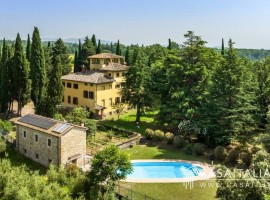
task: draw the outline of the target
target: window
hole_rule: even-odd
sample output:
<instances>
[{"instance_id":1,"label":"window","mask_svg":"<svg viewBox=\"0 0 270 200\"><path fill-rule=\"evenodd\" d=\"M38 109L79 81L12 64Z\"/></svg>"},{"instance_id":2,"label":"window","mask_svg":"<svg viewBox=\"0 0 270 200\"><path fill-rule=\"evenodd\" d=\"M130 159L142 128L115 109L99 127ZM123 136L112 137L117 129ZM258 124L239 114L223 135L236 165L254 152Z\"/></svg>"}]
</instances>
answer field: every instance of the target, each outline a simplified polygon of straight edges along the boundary
<instances>
[{"instance_id":1,"label":"window","mask_svg":"<svg viewBox=\"0 0 270 200\"><path fill-rule=\"evenodd\" d=\"M62 102L64 102L65 98L64 100L64 96L63 95Z\"/></svg>"},{"instance_id":2,"label":"window","mask_svg":"<svg viewBox=\"0 0 270 200\"><path fill-rule=\"evenodd\" d=\"M110 78L112 75L110 72L109 74Z\"/></svg>"},{"instance_id":3,"label":"window","mask_svg":"<svg viewBox=\"0 0 270 200\"><path fill-rule=\"evenodd\" d=\"M89 84L85 83L83 84L86 86Z\"/></svg>"},{"instance_id":4,"label":"window","mask_svg":"<svg viewBox=\"0 0 270 200\"><path fill-rule=\"evenodd\" d=\"M35 154L36 159L39 159L39 154Z\"/></svg>"},{"instance_id":5,"label":"window","mask_svg":"<svg viewBox=\"0 0 270 200\"><path fill-rule=\"evenodd\" d=\"M52 159L48 159L48 163L51 164L52 163Z\"/></svg>"},{"instance_id":6,"label":"window","mask_svg":"<svg viewBox=\"0 0 270 200\"><path fill-rule=\"evenodd\" d=\"M65 88L65 82L62 82L62 83Z\"/></svg>"},{"instance_id":7,"label":"window","mask_svg":"<svg viewBox=\"0 0 270 200\"><path fill-rule=\"evenodd\" d=\"M48 139L47 143L48 141L48 146L51 147L51 139L49 137Z\"/></svg>"},{"instance_id":8,"label":"window","mask_svg":"<svg viewBox=\"0 0 270 200\"><path fill-rule=\"evenodd\" d=\"M120 102L120 97L116 97L115 100L115 104L121 103Z\"/></svg>"},{"instance_id":9,"label":"window","mask_svg":"<svg viewBox=\"0 0 270 200\"><path fill-rule=\"evenodd\" d=\"M118 73L116 73L116 77L119 77L121 75Z\"/></svg>"},{"instance_id":10,"label":"window","mask_svg":"<svg viewBox=\"0 0 270 200\"><path fill-rule=\"evenodd\" d=\"M89 97L88 92L89 91L83 91L83 96L84 98L88 98Z\"/></svg>"},{"instance_id":11,"label":"window","mask_svg":"<svg viewBox=\"0 0 270 200\"><path fill-rule=\"evenodd\" d=\"M118 59L114 58L116 59L113 59L114 64L115 63L118 63Z\"/></svg>"},{"instance_id":12,"label":"window","mask_svg":"<svg viewBox=\"0 0 270 200\"><path fill-rule=\"evenodd\" d=\"M73 97L73 103L74 105L78 105L78 98L77 97Z\"/></svg>"},{"instance_id":13,"label":"window","mask_svg":"<svg viewBox=\"0 0 270 200\"><path fill-rule=\"evenodd\" d=\"M73 84L73 88L76 89L78 89L78 84Z\"/></svg>"},{"instance_id":14,"label":"window","mask_svg":"<svg viewBox=\"0 0 270 200\"><path fill-rule=\"evenodd\" d=\"M35 142L38 142L39 140L38 136L39 135L35 134Z\"/></svg>"},{"instance_id":15,"label":"window","mask_svg":"<svg viewBox=\"0 0 270 200\"><path fill-rule=\"evenodd\" d=\"M109 85L109 89L112 89L112 85Z\"/></svg>"},{"instance_id":16,"label":"window","mask_svg":"<svg viewBox=\"0 0 270 200\"><path fill-rule=\"evenodd\" d=\"M25 149L23 149L25 154L27 154L27 149L23 148Z\"/></svg>"},{"instance_id":17,"label":"window","mask_svg":"<svg viewBox=\"0 0 270 200\"><path fill-rule=\"evenodd\" d=\"M105 90L105 86L101 86L101 90Z\"/></svg>"},{"instance_id":18,"label":"window","mask_svg":"<svg viewBox=\"0 0 270 200\"><path fill-rule=\"evenodd\" d=\"M71 96L68 96L68 102L70 105L71 101Z\"/></svg>"},{"instance_id":19,"label":"window","mask_svg":"<svg viewBox=\"0 0 270 200\"><path fill-rule=\"evenodd\" d=\"M115 86L115 90L116 89L120 88L120 84L116 84Z\"/></svg>"},{"instance_id":20,"label":"window","mask_svg":"<svg viewBox=\"0 0 270 200\"><path fill-rule=\"evenodd\" d=\"M71 88L71 83L67 83L67 88Z\"/></svg>"},{"instance_id":21,"label":"window","mask_svg":"<svg viewBox=\"0 0 270 200\"><path fill-rule=\"evenodd\" d=\"M102 104L105 108L105 99L102 100Z\"/></svg>"},{"instance_id":22,"label":"window","mask_svg":"<svg viewBox=\"0 0 270 200\"><path fill-rule=\"evenodd\" d=\"M112 103L112 98L109 98L109 102L111 106L113 102Z\"/></svg>"},{"instance_id":23,"label":"window","mask_svg":"<svg viewBox=\"0 0 270 200\"><path fill-rule=\"evenodd\" d=\"M104 62L104 64L108 64L109 63L109 59L105 59Z\"/></svg>"},{"instance_id":24,"label":"window","mask_svg":"<svg viewBox=\"0 0 270 200\"><path fill-rule=\"evenodd\" d=\"M100 59L92 59L92 64L100 64Z\"/></svg>"},{"instance_id":25,"label":"window","mask_svg":"<svg viewBox=\"0 0 270 200\"><path fill-rule=\"evenodd\" d=\"M90 99L94 99L94 92L89 91L89 97Z\"/></svg>"},{"instance_id":26,"label":"window","mask_svg":"<svg viewBox=\"0 0 270 200\"><path fill-rule=\"evenodd\" d=\"M93 84L90 84L90 86L93 86Z\"/></svg>"},{"instance_id":27,"label":"window","mask_svg":"<svg viewBox=\"0 0 270 200\"><path fill-rule=\"evenodd\" d=\"M26 138L26 131L23 131L23 137Z\"/></svg>"}]
</instances>

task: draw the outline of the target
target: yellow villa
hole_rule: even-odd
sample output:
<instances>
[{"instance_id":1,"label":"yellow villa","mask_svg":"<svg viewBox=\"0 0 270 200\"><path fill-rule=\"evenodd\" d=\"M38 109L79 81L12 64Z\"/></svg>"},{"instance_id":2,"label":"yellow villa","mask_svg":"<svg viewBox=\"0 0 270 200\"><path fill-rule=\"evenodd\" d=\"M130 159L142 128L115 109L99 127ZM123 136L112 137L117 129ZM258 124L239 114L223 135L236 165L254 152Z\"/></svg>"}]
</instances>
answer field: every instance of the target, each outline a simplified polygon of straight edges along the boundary
<instances>
[{"instance_id":1,"label":"yellow villa","mask_svg":"<svg viewBox=\"0 0 270 200\"><path fill-rule=\"evenodd\" d=\"M64 86L64 93L62 105L65 108L73 108L82 106L87 108L94 113L96 117L101 118L105 117L109 115L113 114L114 110L111 104L116 104L122 101L120 92L124 79L123 75L128 68L128 66L124 65L124 57L113 54L107 53L102 53L97 55L89 56L88 58L90 62L90 70L86 70L86 68L82 66L82 70L83 71L62 76L62 82Z\"/></svg>"}]
</instances>

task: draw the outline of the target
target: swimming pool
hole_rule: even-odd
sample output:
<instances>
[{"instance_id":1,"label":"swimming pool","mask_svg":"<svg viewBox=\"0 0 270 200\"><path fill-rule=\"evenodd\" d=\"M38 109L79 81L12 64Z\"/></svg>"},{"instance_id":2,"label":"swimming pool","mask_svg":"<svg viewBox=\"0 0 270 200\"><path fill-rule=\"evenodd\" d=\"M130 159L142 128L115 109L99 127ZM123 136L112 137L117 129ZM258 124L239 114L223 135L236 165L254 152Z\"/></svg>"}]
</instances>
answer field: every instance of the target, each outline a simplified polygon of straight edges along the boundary
<instances>
[{"instance_id":1,"label":"swimming pool","mask_svg":"<svg viewBox=\"0 0 270 200\"><path fill-rule=\"evenodd\" d=\"M134 161L132 162L133 168L133 172L129 175L126 178L131 180L134 179L173 179L186 178L195 177L199 175L199 174L203 172L203 168L197 165L191 164L192 163L180 162L172 162L158 161L154 162L148 161L146 162Z\"/></svg>"}]
</instances>

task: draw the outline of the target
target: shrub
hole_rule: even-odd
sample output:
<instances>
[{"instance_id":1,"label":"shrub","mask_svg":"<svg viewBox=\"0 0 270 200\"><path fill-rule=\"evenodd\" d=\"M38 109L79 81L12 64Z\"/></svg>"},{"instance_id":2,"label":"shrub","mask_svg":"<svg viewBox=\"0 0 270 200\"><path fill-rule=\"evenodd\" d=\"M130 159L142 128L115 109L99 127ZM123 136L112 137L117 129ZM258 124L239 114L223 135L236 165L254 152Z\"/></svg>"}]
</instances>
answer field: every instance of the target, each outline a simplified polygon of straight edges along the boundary
<instances>
[{"instance_id":1,"label":"shrub","mask_svg":"<svg viewBox=\"0 0 270 200\"><path fill-rule=\"evenodd\" d=\"M162 141L164 138L164 132L160 130L155 130L154 135L154 139L157 141Z\"/></svg>"},{"instance_id":2,"label":"shrub","mask_svg":"<svg viewBox=\"0 0 270 200\"><path fill-rule=\"evenodd\" d=\"M215 160L216 159L220 161L223 161L226 157L227 155L226 148L222 146L217 146L214 151Z\"/></svg>"},{"instance_id":3,"label":"shrub","mask_svg":"<svg viewBox=\"0 0 270 200\"><path fill-rule=\"evenodd\" d=\"M4 140L0 137L0 154L6 151L6 144Z\"/></svg>"},{"instance_id":4,"label":"shrub","mask_svg":"<svg viewBox=\"0 0 270 200\"><path fill-rule=\"evenodd\" d=\"M243 162L246 166L250 166L250 165L252 161L252 154L248 151L243 151L242 153L241 151L240 158L242 160L242 164Z\"/></svg>"},{"instance_id":5,"label":"shrub","mask_svg":"<svg viewBox=\"0 0 270 200\"><path fill-rule=\"evenodd\" d=\"M165 135L165 138L167 142L167 144L173 144L174 137L173 133L169 132L168 131Z\"/></svg>"},{"instance_id":6,"label":"shrub","mask_svg":"<svg viewBox=\"0 0 270 200\"><path fill-rule=\"evenodd\" d=\"M146 138L150 140L153 139L154 135L154 131L151 129L148 128L145 130Z\"/></svg>"},{"instance_id":7,"label":"shrub","mask_svg":"<svg viewBox=\"0 0 270 200\"><path fill-rule=\"evenodd\" d=\"M178 136L175 136L173 140L173 144L178 148L182 148L189 143L185 140L184 139L182 136L176 135Z\"/></svg>"},{"instance_id":8,"label":"shrub","mask_svg":"<svg viewBox=\"0 0 270 200\"><path fill-rule=\"evenodd\" d=\"M184 148L184 152L188 155L192 155L193 151L193 149L192 144L187 144Z\"/></svg>"},{"instance_id":9,"label":"shrub","mask_svg":"<svg viewBox=\"0 0 270 200\"><path fill-rule=\"evenodd\" d=\"M239 158L239 153L240 153L238 148L234 148L230 150L227 158L227 161L231 164L235 165L237 162Z\"/></svg>"},{"instance_id":10,"label":"shrub","mask_svg":"<svg viewBox=\"0 0 270 200\"><path fill-rule=\"evenodd\" d=\"M7 132L13 131L12 130L13 128L12 123L8 121L4 121L0 119L0 128Z\"/></svg>"},{"instance_id":11,"label":"shrub","mask_svg":"<svg viewBox=\"0 0 270 200\"><path fill-rule=\"evenodd\" d=\"M107 137L110 142L112 138L113 138L114 134L115 133L111 130L109 130L106 135L106 137Z\"/></svg>"},{"instance_id":12,"label":"shrub","mask_svg":"<svg viewBox=\"0 0 270 200\"><path fill-rule=\"evenodd\" d=\"M197 142L194 146L193 150L196 155L203 155L205 151L205 147L206 148L204 144L198 143Z\"/></svg>"}]
</instances>

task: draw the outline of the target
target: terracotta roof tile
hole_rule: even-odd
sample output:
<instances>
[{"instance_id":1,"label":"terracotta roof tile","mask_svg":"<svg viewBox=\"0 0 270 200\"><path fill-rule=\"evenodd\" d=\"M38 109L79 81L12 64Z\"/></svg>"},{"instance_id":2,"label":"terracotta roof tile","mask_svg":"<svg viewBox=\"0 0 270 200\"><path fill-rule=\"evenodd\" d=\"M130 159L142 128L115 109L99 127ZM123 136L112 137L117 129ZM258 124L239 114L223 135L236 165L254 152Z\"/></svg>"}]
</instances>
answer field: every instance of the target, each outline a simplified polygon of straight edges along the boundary
<instances>
[{"instance_id":1,"label":"terracotta roof tile","mask_svg":"<svg viewBox=\"0 0 270 200\"><path fill-rule=\"evenodd\" d=\"M94 55L86 57L89 58L98 58L103 59L107 58L109 59L112 58L110 59L117 58L123 58L123 56L115 55L117 54L105 53L101 53L99 54Z\"/></svg>"},{"instance_id":2,"label":"terracotta roof tile","mask_svg":"<svg viewBox=\"0 0 270 200\"><path fill-rule=\"evenodd\" d=\"M62 76L62 80L68 80L81 82L96 83L94 84L103 83L114 82L115 80L111 77L103 73L103 72L91 70L89 70L85 72L79 72L66 75Z\"/></svg>"},{"instance_id":3,"label":"terracotta roof tile","mask_svg":"<svg viewBox=\"0 0 270 200\"><path fill-rule=\"evenodd\" d=\"M121 63L113 63L111 61L108 65L102 66L101 70L108 71L124 71L128 69L128 66L120 64Z\"/></svg>"}]
</instances>

